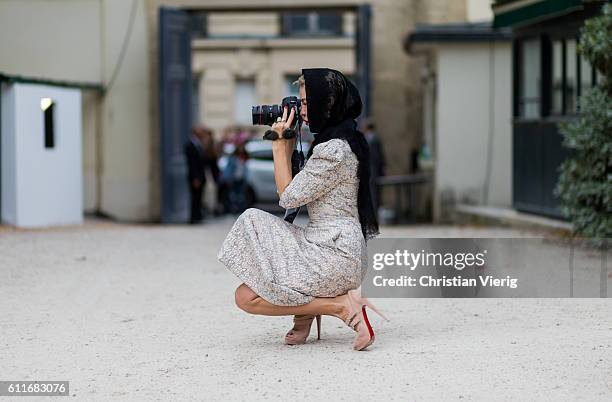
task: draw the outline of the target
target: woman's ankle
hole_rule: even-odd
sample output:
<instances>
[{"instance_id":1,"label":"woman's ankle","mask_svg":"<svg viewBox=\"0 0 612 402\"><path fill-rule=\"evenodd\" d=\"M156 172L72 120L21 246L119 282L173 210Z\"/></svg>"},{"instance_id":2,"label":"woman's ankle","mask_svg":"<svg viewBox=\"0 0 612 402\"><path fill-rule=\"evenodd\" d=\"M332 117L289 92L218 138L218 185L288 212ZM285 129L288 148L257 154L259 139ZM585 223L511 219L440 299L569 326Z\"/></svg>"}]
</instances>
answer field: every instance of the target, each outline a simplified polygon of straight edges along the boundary
<instances>
[{"instance_id":1,"label":"woman's ankle","mask_svg":"<svg viewBox=\"0 0 612 402\"><path fill-rule=\"evenodd\" d=\"M333 298L330 308L330 315L331 315L345 321L349 313L345 300L347 298L347 294L343 295L337 296Z\"/></svg>"}]
</instances>

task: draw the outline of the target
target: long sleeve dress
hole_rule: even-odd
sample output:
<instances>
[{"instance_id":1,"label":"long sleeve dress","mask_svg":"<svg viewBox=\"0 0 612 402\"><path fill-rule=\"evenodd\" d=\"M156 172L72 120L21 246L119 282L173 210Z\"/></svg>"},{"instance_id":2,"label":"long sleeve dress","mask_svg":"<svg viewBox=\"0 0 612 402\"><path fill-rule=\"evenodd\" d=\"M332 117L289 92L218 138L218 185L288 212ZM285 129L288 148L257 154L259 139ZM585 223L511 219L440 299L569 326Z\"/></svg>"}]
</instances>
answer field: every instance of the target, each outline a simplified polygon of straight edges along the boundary
<instances>
[{"instance_id":1,"label":"long sleeve dress","mask_svg":"<svg viewBox=\"0 0 612 402\"><path fill-rule=\"evenodd\" d=\"M309 213L309 222L303 228L262 210L250 208L239 216L223 243L217 258L241 280L262 298L275 305L293 306L306 304L316 297L333 297L359 287L366 268L366 245L362 234L357 207L359 180L357 175L358 161L347 142L342 139L332 139L316 146L304 167L293 179L280 196L279 205L285 209L306 205Z\"/></svg>"}]
</instances>

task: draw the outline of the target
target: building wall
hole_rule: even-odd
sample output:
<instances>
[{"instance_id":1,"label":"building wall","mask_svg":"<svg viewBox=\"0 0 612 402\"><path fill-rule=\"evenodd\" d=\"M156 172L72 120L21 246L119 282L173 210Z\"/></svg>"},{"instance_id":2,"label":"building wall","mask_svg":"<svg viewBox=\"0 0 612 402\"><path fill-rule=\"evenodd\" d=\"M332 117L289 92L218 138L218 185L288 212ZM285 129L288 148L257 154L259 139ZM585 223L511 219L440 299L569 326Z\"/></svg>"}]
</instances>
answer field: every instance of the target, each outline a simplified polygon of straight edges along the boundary
<instances>
[{"instance_id":1,"label":"building wall","mask_svg":"<svg viewBox=\"0 0 612 402\"><path fill-rule=\"evenodd\" d=\"M416 0L379 0L372 3L373 12L372 77L373 117L380 135L387 160L387 174L402 174L409 173L411 168L411 153L419 149L424 135L423 120L423 86L421 74L425 61L423 56L408 54L403 50L403 42L409 32L413 31L417 23L438 23L454 21L464 21L466 17L465 0L430 0L426 1ZM385 200L392 200L392 193L384 193Z\"/></svg>"},{"instance_id":2,"label":"building wall","mask_svg":"<svg viewBox=\"0 0 612 402\"><path fill-rule=\"evenodd\" d=\"M102 72L100 46L101 36L101 0L82 0L78 1L66 0L1 0L0 6L0 71L10 74L88 82L100 82Z\"/></svg>"},{"instance_id":3,"label":"building wall","mask_svg":"<svg viewBox=\"0 0 612 402\"><path fill-rule=\"evenodd\" d=\"M100 94L92 91L82 91L83 153L82 157L83 163L83 207L85 212L94 212L98 210L99 204L99 199L98 195L101 193L99 176L101 156L98 154L101 150L100 142L101 136L100 134L101 106Z\"/></svg>"},{"instance_id":4,"label":"building wall","mask_svg":"<svg viewBox=\"0 0 612 402\"><path fill-rule=\"evenodd\" d=\"M511 138L511 100L508 94L512 93L511 82L511 44L499 42L494 44L483 43L473 44L446 44L437 46L437 99L435 153L436 164L435 177L435 200L434 215L438 218L444 215L445 205L459 202L499 206L510 206L512 201L511 168L512 149Z\"/></svg>"},{"instance_id":5,"label":"building wall","mask_svg":"<svg viewBox=\"0 0 612 402\"><path fill-rule=\"evenodd\" d=\"M125 57L113 85L104 96L93 92L85 92L82 96L84 204L85 211L100 211L122 220L148 220L152 218L150 190L151 168L150 92L146 0L137 0L137 11L134 26ZM127 30L131 3L123 0L2 0L0 6L0 70L8 74L39 78L96 83L107 85L115 68Z\"/></svg>"},{"instance_id":6,"label":"building wall","mask_svg":"<svg viewBox=\"0 0 612 402\"><path fill-rule=\"evenodd\" d=\"M153 178L150 161L157 156L152 153L151 139L153 135L151 121L157 116L150 110L151 92L151 83L149 79L149 65L157 59L150 59L146 0L137 0L137 6L132 33L123 62L114 82L104 97L102 108L101 129L102 133L101 148L101 184L100 209L115 218L128 221L144 221L154 219L155 215L152 211L151 182ZM128 27L131 3L124 0L103 0L102 48L103 60L103 82L108 84L116 67Z\"/></svg>"}]
</instances>

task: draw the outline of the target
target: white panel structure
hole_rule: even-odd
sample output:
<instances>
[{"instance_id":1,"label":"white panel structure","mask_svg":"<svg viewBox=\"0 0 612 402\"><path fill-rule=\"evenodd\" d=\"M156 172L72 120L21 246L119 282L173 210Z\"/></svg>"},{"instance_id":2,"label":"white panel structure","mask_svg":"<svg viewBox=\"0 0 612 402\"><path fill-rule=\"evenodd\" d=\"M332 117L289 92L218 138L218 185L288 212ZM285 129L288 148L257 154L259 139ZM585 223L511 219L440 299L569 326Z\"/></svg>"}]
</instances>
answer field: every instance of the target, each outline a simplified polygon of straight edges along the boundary
<instances>
[{"instance_id":1,"label":"white panel structure","mask_svg":"<svg viewBox=\"0 0 612 402\"><path fill-rule=\"evenodd\" d=\"M436 127L436 162L435 182L438 198L444 191L454 194L455 202L507 207L512 204L512 134L511 97L506 95L512 92L511 81L511 44L506 42L492 43L455 43L438 46L438 68Z\"/></svg>"},{"instance_id":2,"label":"white panel structure","mask_svg":"<svg viewBox=\"0 0 612 402\"><path fill-rule=\"evenodd\" d=\"M2 144L0 157L2 178L1 183L1 216L3 222L20 227L38 227L83 223L82 132L81 94L80 90L41 85L16 83L2 86L1 136Z\"/></svg>"}]
</instances>

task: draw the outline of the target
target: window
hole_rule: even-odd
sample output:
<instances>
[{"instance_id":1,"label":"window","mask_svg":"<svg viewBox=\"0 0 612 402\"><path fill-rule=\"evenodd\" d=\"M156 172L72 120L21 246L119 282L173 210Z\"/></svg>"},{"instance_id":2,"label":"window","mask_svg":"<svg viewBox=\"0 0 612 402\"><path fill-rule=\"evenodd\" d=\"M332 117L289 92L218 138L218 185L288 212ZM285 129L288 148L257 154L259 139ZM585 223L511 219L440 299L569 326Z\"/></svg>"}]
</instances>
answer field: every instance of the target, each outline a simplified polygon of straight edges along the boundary
<instances>
[{"instance_id":1,"label":"window","mask_svg":"<svg viewBox=\"0 0 612 402\"><path fill-rule=\"evenodd\" d=\"M579 51L578 41L577 37L544 36L540 38L517 39L514 46L515 64L515 114L516 118L537 119L542 114L546 116L559 116L574 115L579 113L580 103L580 97L588 93L598 81L599 77L592 65Z\"/></svg>"},{"instance_id":2,"label":"window","mask_svg":"<svg viewBox=\"0 0 612 402\"><path fill-rule=\"evenodd\" d=\"M541 58L540 43L539 39L529 39L520 43L519 52L519 64L518 112L519 117L528 118L538 118L540 115L541 93Z\"/></svg>"},{"instance_id":3,"label":"window","mask_svg":"<svg viewBox=\"0 0 612 402\"><path fill-rule=\"evenodd\" d=\"M594 77L593 68L589 62L585 57L581 55L580 58L580 96L587 94L589 90L593 87L593 81Z\"/></svg>"},{"instance_id":4,"label":"window","mask_svg":"<svg viewBox=\"0 0 612 402\"><path fill-rule=\"evenodd\" d=\"M207 35L207 12L190 12L190 25L192 38L205 38Z\"/></svg>"},{"instance_id":5,"label":"window","mask_svg":"<svg viewBox=\"0 0 612 402\"><path fill-rule=\"evenodd\" d=\"M578 84L578 77L577 70L578 66L577 61L576 39L566 39L566 57L565 61L566 69L565 101L565 114L574 114L577 110Z\"/></svg>"},{"instance_id":6,"label":"window","mask_svg":"<svg viewBox=\"0 0 612 402\"><path fill-rule=\"evenodd\" d=\"M40 102L41 109L43 113L44 123L44 145L46 149L51 149L55 147L54 122L54 118L55 102L50 98L42 98Z\"/></svg>"},{"instance_id":7,"label":"window","mask_svg":"<svg viewBox=\"0 0 612 402\"><path fill-rule=\"evenodd\" d=\"M579 112L579 97L587 93L593 87L595 74L592 67L588 61L578 53L577 46L577 42L575 38L556 39L551 42L551 63L550 96L551 100L550 111L550 115L570 115Z\"/></svg>"},{"instance_id":8,"label":"window","mask_svg":"<svg viewBox=\"0 0 612 402\"><path fill-rule=\"evenodd\" d=\"M252 106L256 104L255 80L251 79L239 79L235 81L234 102L234 122L237 124L252 125Z\"/></svg>"},{"instance_id":9,"label":"window","mask_svg":"<svg viewBox=\"0 0 612 402\"><path fill-rule=\"evenodd\" d=\"M318 27L319 31L326 32L335 33L339 35L341 34L342 18L341 14L329 13L318 14Z\"/></svg>"},{"instance_id":10,"label":"window","mask_svg":"<svg viewBox=\"0 0 612 402\"><path fill-rule=\"evenodd\" d=\"M285 78L285 89L284 96L295 96L299 98L299 86L297 85L293 85L294 82L299 78L299 74L294 74L292 75L286 75Z\"/></svg>"},{"instance_id":11,"label":"window","mask_svg":"<svg viewBox=\"0 0 612 402\"><path fill-rule=\"evenodd\" d=\"M551 108L551 114L559 115L563 114L563 63L564 57L563 40L556 40L552 42L552 85L551 89L552 93L551 100L552 101Z\"/></svg>"},{"instance_id":12,"label":"window","mask_svg":"<svg viewBox=\"0 0 612 402\"><path fill-rule=\"evenodd\" d=\"M292 34L307 33L310 29L310 21L309 14L295 14L291 15L284 15L284 31L288 34Z\"/></svg>"},{"instance_id":13,"label":"window","mask_svg":"<svg viewBox=\"0 0 612 402\"><path fill-rule=\"evenodd\" d=\"M305 13L287 12L282 14L282 20L283 34L286 36L342 36L342 14L337 12L313 12Z\"/></svg>"}]
</instances>

